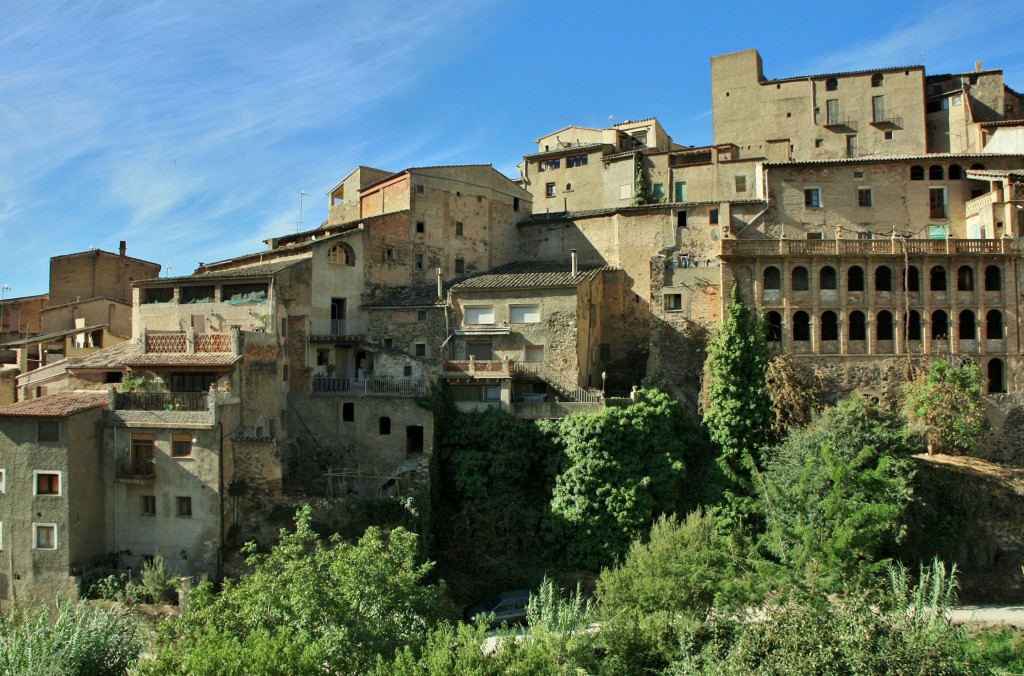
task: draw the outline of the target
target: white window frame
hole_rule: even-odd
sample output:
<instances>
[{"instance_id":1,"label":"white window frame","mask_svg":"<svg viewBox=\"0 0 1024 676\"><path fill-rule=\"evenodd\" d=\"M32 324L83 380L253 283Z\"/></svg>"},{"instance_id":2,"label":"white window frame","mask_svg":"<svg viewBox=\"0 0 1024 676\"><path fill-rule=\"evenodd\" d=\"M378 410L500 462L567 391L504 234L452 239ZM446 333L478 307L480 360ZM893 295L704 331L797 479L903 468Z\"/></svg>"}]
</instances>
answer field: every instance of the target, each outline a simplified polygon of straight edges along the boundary
<instances>
[{"instance_id":1,"label":"white window frame","mask_svg":"<svg viewBox=\"0 0 1024 676\"><path fill-rule=\"evenodd\" d=\"M747 175L734 175L734 185L736 193L743 193L747 192Z\"/></svg>"},{"instance_id":2,"label":"white window frame","mask_svg":"<svg viewBox=\"0 0 1024 676\"><path fill-rule=\"evenodd\" d=\"M63 478L63 472L56 470L34 470L33 474L32 482L33 496L49 497L59 497L63 496L64 483ZM42 494L38 493L38 476L42 474L56 474L58 478L58 492L54 494L48 493Z\"/></svg>"},{"instance_id":3,"label":"white window frame","mask_svg":"<svg viewBox=\"0 0 1024 676\"><path fill-rule=\"evenodd\" d=\"M51 551L59 548L59 536L57 523L32 522L32 549L37 550L42 550ZM38 534L40 528L52 528L53 532L53 547L40 547Z\"/></svg>"},{"instance_id":4,"label":"white window frame","mask_svg":"<svg viewBox=\"0 0 1024 676\"><path fill-rule=\"evenodd\" d=\"M536 324L541 322L541 304L510 304L509 309L509 319L510 323L525 324Z\"/></svg>"},{"instance_id":5,"label":"white window frame","mask_svg":"<svg viewBox=\"0 0 1024 676\"><path fill-rule=\"evenodd\" d=\"M465 325L493 325L495 321L494 305L468 305L464 307L463 317Z\"/></svg>"}]
</instances>

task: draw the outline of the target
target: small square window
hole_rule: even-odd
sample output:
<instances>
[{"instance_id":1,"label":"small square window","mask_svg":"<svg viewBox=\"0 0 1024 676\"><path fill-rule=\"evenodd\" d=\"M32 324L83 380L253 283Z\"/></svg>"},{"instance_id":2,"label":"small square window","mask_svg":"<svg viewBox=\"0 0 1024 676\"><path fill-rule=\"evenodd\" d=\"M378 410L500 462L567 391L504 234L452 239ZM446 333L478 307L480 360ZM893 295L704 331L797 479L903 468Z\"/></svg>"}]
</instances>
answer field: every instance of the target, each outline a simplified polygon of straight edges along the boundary
<instances>
[{"instance_id":1,"label":"small square window","mask_svg":"<svg viewBox=\"0 0 1024 676\"><path fill-rule=\"evenodd\" d=\"M330 361L330 350L325 348L317 349L317 366L326 366Z\"/></svg>"},{"instance_id":2,"label":"small square window","mask_svg":"<svg viewBox=\"0 0 1024 676\"><path fill-rule=\"evenodd\" d=\"M719 223L719 209L711 209L709 212L709 220L710 224L715 225Z\"/></svg>"},{"instance_id":3,"label":"small square window","mask_svg":"<svg viewBox=\"0 0 1024 676\"><path fill-rule=\"evenodd\" d=\"M393 347L393 338L385 338L383 341L383 347L386 349L392 349Z\"/></svg>"},{"instance_id":4,"label":"small square window","mask_svg":"<svg viewBox=\"0 0 1024 676\"><path fill-rule=\"evenodd\" d=\"M529 362L544 362L544 345L526 345L524 348L524 361Z\"/></svg>"},{"instance_id":5,"label":"small square window","mask_svg":"<svg viewBox=\"0 0 1024 676\"><path fill-rule=\"evenodd\" d=\"M863 207L873 207L873 196L871 188L858 188L858 206Z\"/></svg>"},{"instance_id":6,"label":"small square window","mask_svg":"<svg viewBox=\"0 0 1024 676\"><path fill-rule=\"evenodd\" d=\"M192 517L192 498L189 496L177 496L176 500L177 508L177 517Z\"/></svg>"},{"instance_id":7,"label":"small square window","mask_svg":"<svg viewBox=\"0 0 1024 676\"><path fill-rule=\"evenodd\" d=\"M417 313L417 321L426 321L427 319L427 311L425 310L418 310Z\"/></svg>"},{"instance_id":8,"label":"small square window","mask_svg":"<svg viewBox=\"0 0 1024 676\"><path fill-rule=\"evenodd\" d=\"M142 516L156 516L156 497L153 495L142 495L141 498Z\"/></svg>"},{"instance_id":9,"label":"small square window","mask_svg":"<svg viewBox=\"0 0 1024 676\"><path fill-rule=\"evenodd\" d=\"M37 441L42 442L60 442L60 422L55 420L39 420L37 423Z\"/></svg>"},{"instance_id":10,"label":"small square window","mask_svg":"<svg viewBox=\"0 0 1024 676\"><path fill-rule=\"evenodd\" d=\"M57 537L56 524L33 524L34 534L34 549L48 549L52 550L57 548Z\"/></svg>"},{"instance_id":11,"label":"small square window","mask_svg":"<svg viewBox=\"0 0 1024 676\"><path fill-rule=\"evenodd\" d=\"M416 224L416 233L421 234L425 233L425 222L423 221L417 221Z\"/></svg>"},{"instance_id":12,"label":"small square window","mask_svg":"<svg viewBox=\"0 0 1024 676\"><path fill-rule=\"evenodd\" d=\"M556 193L556 185L554 182L546 183L545 193L547 197L554 197Z\"/></svg>"},{"instance_id":13,"label":"small square window","mask_svg":"<svg viewBox=\"0 0 1024 676\"><path fill-rule=\"evenodd\" d=\"M386 261L390 261L394 260L394 250L391 248L387 248L385 251L385 259Z\"/></svg>"},{"instance_id":14,"label":"small square window","mask_svg":"<svg viewBox=\"0 0 1024 676\"><path fill-rule=\"evenodd\" d=\"M819 148L823 147L823 139L815 139L815 148Z\"/></svg>"},{"instance_id":15,"label":"small square window","mask_svg":"<svg viewBox=\"0 0 1024 676\"><path fill-rule=\"evenodd\" d=\"M805 234L807 240L823 240L823 232L809 232Z\"/></svg>"},{"instance_id":16,"label":"small square window","mask_svg":"<svg viewBox=\"0 0 1024 676\"><path fill-rule=\"evenodd\" d=\"M59 496L62 494L61 477L61 473L54 471L34 471L34 494L38 496L46 495L49 496Z\"/></svg>"},{"instance_id":17,"label":"small square window","mask_svg":"<svg viewBox=\"0 0 1024 676\"><path fill-rule=\"evenodd\" d=\"M420 357L426 357L426 343L416 343L414 347L414 352L415 356Z\"/></svg>"},{"instance_id":18,"label":"small square window","mask_svg":"<svg viewBox=\"0 0 1024 676\"><path fill-rule=\"evenodd\" d=\"M664 294L664 307L665 311L678 311L682 310L681 294Z\"/></svg>"},{"instance_id":19,"label":"small square window","mask_svg":"<svg viewBox=\"0 0 1024 676\"><path fill-rule=\"evenodd\" d=\"M735 189L737 193L746 192L747 187L746 176L742 175L738 175L734 177L735 179Z\"/></svg>"},{"instance_id":20,"label":"small square window","mask_svg":"<svg viewBox=\"0 0 1024 676\"><path fill-rule=\"evenodd\" d=\"M819 188L809 188L804 190L804 203L806 207L815 208L821 208L821 196Z\"/></svg>"},{"instance_id":21,"label":"small square window","mask_svg":"<svg viewBox=\"0 0 1024 676\"><path fill-rule=\"evenodd\" d=\"M413 371L412 366L407 364L403 368L403 377L409 378L413 376Z\"/></svg>"},{"instance_id":22,"label":"small square window","mask_svg":"<svg viewBox=\"0 0 1024 676\"><path fill-rule=\"evenodd\" d=\"M416 184L415 189L416 194L421 195L425 194L425 186L421 185L417 185Z\"/></svg>"},{"instance_id":23,"label":"small square window","mask_svg":"<svg viewBox=\"0 0 1024 676\"><path fill-rule=\"evenodd\" d=\"M172 457L180 458L191 457L192 453L192 446L193 440L191 434L174 434L172 437Z\"/></svg>"},{"instance_id":24,"label":"small square window","mask_svg":"<svg viewBox=\"0 0 1024 676\"><path fill-rule=\"evenodd\" d=\"M465 274L465 262L463 257L459 256L455 258L455 274Z\"/></svg>"},{"instance_id":25,"label":"small square window","mask_svg":"<svg viewBox=\"0 0 1024 676\"><path fill-rule=\"evenodd\" d=\"M500 386L485 386L483 389L483 401L500 401Z\"/></svg>"},{"instance_id":26,"label":"small square window","mask_svg":"<svg viewBox=\"0 0 1024 676\"><path fill-rule=\"evenodd\" d=\"M459 221L455 221L455 236L461 236L464 234L463 227L463 222Z\"/></svg>"},{"instance_id":27,"label":"small square window","mask_svg":"<svg viewBox=\"0 0 1024 676\"><path fill-rule=\"evenodd\" d=\"M891 140L895 137L892 130L887 130L885 131L884 132L884 140Z\"/></svg>"}]
</instances>

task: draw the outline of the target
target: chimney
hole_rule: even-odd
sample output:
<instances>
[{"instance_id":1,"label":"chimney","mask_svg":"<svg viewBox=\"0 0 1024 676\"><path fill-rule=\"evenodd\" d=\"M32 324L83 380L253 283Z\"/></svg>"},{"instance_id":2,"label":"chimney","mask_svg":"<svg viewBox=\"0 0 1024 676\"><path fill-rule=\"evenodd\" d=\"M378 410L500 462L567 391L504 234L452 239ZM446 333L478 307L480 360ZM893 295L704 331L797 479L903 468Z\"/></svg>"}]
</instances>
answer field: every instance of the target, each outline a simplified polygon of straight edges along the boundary
<instances>
[{"instance_id":1,"label":"chimney","mask_svg":"<svg viewBox=\"0 0 1024 676\"><path fill-rule=\"evenodd\" d=\"M982 65L982 61L978 60L975 65L976 69L976 72L980 72L983 70Z\"/></svg>"},{"instance_id":2,"label":"chimney","mask_svg":"<svg viewBox=\"0 0 1024 676\"><path fill-rule=\"evenodd\" d=\"M578 267L577 250L572 248L571 253L571 272L573 277L577 276L578 272Z\"/></svg>"},{"instance_id":3,"label":"chimney","mask_svg":"<svg viewBox=\"0 0 1024 676\"><path fill-rule=\"evenodd\" d=\"M119 244L119 253L121 257L125 257L126 255L126 241L122 240L121 240Z\"/></svg>"},{"instance_id":4,"label":"chimney","mask_svg":"<svg viewBox=\"0 0 1024 676\"><path fill-rule=\"evenodd\" d=\"M438 300L443 300L443 283L442 268L436 268L437 292L437 296Z\"/></svg>"}]
</instances>

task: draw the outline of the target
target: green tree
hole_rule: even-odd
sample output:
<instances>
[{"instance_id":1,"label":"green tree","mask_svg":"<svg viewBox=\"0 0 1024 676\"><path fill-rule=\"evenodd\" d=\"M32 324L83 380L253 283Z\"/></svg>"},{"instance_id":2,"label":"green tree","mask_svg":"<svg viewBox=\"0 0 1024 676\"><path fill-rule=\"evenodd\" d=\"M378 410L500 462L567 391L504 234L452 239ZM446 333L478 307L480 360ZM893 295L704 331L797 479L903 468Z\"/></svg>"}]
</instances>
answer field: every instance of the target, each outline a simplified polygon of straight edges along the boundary
<instances>
[{"instance_id":1,"label":"green tree","mask_svg":"<svg viewBox=\"0 0 1024 676\"><path fill-rule=\"evenodd\" d=\"M432 566L418 561L417 535L401 528L393 529L386 538L380 530L370 527L355 546L343 542L336 536L325 546L311 528L311 511L308 505L297 513L295 532L281 531L280 543L267 554L258 553L255 542L244 546L252 572L238 581L227 581L218 594L208 585L200 585L191 593L189 613L164 625L155 661L144 665L150 673L352 673L365 671L381 656L391 656L400 646L419 646L432 627L450 614L437 586L423 583Z\"/></svg>"},{"instance_id":2,"label":"green tree","mask_svg":"<svg viewBox=\"0 0 1024 676\"><path fill-rule=\"evenodd\" d=\"M675 512L679 507L684 470L684 458L697 441L695 432L675 400L659 390L640 390L637 402L625 408L609 407L596 414L568 416L557 422L557 440L565 450L564 465L556 480L551 500L552 528L556 536L564 544L570 563L590 569L597 569L625 552L633 539L645 534L655 519L662 514Z\"/></svg>"},{"instance_id":3,"label":"green tree","mask_svg":"<svg viewBox=\"0 0 1024 676\"><path fill-rule=\"evenodd\" d=\"M764 333L743 301L738 284L734 282L731 300L723 322L714 333L708 349L706 394L703 420L711 438L721 449L717 462L734 489L727 494L734 505L746 511L752 507L752 499L762 489L757 478L762 470L764 449L770 439L770 432L774 419L771 400L766 387L766 372L768 356Z\"/></svg>"},{"instance_id":4,"label":"green tree","mask_svg":"<svg viewBox=\"0 0 1024 676\"><path fill-rule=\"evenodd\" d=\"M634 205L646 205L655 203L655 199L649 177L645 169L645 158L642 152L637 152L634 156L635 172L634 189Z\"/></svg>"},{"instance_id":5,"label":"green tree","mask_svg":"<svg viewBox=\"0 0 1024 676\"><path fill-rule=\"evenodd\" d=\"M926 374L905 385L903 411L909 428L924 439L930 456L937 451L969 453L977 449L980 444L985 422L985 415L981 405L981 396L984 379L978 366L972 362L957 367L942 359L937 359L930 364Z\"/></svg>"},{"instance_id":6,"label":"green tree","mask_svg":"<svg viewBox=\"0 0 1024 676\"><path fill-rule=\"evenodd\" d=\"M913 467L910 457L914 448L897 418L872 407L867 400L857 397L825 410L809 427L793 431L777 450L764 475L769 489L766 494L767 546L778 557L813 584L834 588L854 582L862 575L880 572L888 562L885 557L905 535L912 495Z\"/></svg>"}]
</instances>

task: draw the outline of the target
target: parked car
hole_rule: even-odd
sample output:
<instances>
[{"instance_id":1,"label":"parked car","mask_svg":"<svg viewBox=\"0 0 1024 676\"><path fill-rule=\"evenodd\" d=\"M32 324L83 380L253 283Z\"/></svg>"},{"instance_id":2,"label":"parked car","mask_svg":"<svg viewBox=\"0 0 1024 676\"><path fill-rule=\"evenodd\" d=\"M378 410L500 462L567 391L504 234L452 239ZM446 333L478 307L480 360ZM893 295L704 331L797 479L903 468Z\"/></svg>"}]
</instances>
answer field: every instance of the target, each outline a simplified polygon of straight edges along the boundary
<instances>
[{"instance_id":1,"label":"parked car","mask_svg":"<svg viewBox=\"0 0 1024 676\"><path fill-rule=\"evenodd\" d=\"M485 602L475 604L468 609L465 616L467 621L473 623L487 619L490 628L496 628L506 624L526 624L527 608L529 604L530 591L524 589L503 592L496 597Z\"/></svg>"}]
</instances>

